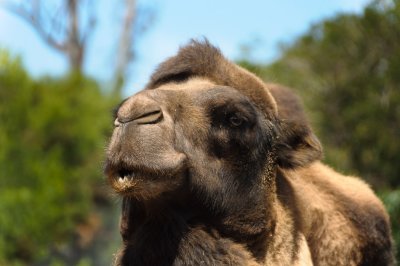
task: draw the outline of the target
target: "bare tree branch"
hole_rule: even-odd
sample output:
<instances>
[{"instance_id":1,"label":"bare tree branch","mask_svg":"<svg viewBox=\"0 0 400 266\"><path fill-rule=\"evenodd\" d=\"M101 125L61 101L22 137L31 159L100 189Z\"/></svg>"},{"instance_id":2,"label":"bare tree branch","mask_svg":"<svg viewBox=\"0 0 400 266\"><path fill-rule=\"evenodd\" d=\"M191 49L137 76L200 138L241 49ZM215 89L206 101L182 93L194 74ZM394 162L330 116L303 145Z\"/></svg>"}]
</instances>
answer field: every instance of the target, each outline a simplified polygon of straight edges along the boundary
<instances>
[{"instance_id":1,"label":"bare tree branch","mask_svg":"<svg viewBox=\"0 0 400 266\"><path fill-rule=\"evenodd\" d=\"M85 52L84 54L88 33L85 34L86 38L81 37L84 30L81 27L79 16L79 6L84 0L63 0L56 12L48 12L44 1L38 0L33 0L31 1L23 1L18 4L10 3L6 6L7 9L24 20L33 27L42 39L51 47L67 56L71 71L82 73L82 69ZM84 31L87 32L93 30L94 25L88 25L88 28Z\"/></svg>"},{"instance_id":2,"label":"bare tree branch","mask_svg":"<svg viewBox=\"0 0 400 266\"><path fill-rule=\"evenodd\" d=\"M79 33L80 28L79 28L78 5L78 0L67 0L67 7L69 23L68 29L67 46L70 64L75 72L76 71L81 72L83 62L84 50L84 46L85 44L81 42L81 39Z\"/></svg>"},{"instance_id":3,"label":"bare tree branch","mask_svg":"<svg viewBox=\"0 0 400 266\"><path fill-rule=\"evenodd\" d=\"M94 7L98 0L60 0L56 1L32 0L8 0L5 5L6 9L26 21L38 34L45 43L67 57L69 64L70 71L75 72L82 73L86 52L87 45L93 33L96 26L96 10ZM125 80L128 76L128 69L133 60L134 54L134 45L139 34L140 36L151 22L148 15L154 13L137 9L137 0L123 0L123 17L121 21L121 30L117 45L116 58L114 73L112 80L114 93L120 95Z\"/></svg>"},{"instance_id":4,"label":"bare tree branch","mask_svg":"<svg viewBox=\"0 0 400 266\"><path fill-rule=\"evenodd\" d=\"M18 16L24 20L35 29L41 38L49 45L53 48L61 52L65 51L66 47L65 43L56 41L51 34L46 31L42 21L39 9L40 2L41 1L37 0L32 2L32 10L30 11L23 7L22 5L18 6L10 5L6 5L6 7L9 11Z\"/></svg>"}]
</instances>

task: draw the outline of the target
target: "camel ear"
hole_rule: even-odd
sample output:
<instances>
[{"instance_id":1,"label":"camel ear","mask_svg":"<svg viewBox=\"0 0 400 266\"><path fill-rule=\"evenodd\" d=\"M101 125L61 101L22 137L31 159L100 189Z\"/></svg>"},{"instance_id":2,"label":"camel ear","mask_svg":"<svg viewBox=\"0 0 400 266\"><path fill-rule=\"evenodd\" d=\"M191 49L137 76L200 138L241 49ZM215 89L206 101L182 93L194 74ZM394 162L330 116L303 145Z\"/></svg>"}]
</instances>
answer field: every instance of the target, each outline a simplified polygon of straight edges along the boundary
<instances>
[{"instance_id":1,"label":"camel ear","mask_svg":"<svg viewBox=\"0 0 400 266\"><path fill-rule=\"evenodd\" d=\"M283 121L281 125L281 135L278 140L277 153L278 165L283 168L293 168L305 166L309 164L322 158L322 149L321 145L319 141L312 131L307 127L301 126L291 121Z\"/></svg>"},{"instance_id":2,"label":"camel ear","mask_svg":"<svg viewBox=\"0 0 400 266\"><path fill-rule=\"evenodd\" d=\"M278 165L283 168L292 168L305 166L317 160L320 160L322 156L322 148L320 142L313 132L307 119L300 98L289 89L275 84L267 84L267 86L275 100L277 104L278 112L278 117L280 121L280 125L279 136L277 146L277 153Z\"/></svg>"}]
</instances>

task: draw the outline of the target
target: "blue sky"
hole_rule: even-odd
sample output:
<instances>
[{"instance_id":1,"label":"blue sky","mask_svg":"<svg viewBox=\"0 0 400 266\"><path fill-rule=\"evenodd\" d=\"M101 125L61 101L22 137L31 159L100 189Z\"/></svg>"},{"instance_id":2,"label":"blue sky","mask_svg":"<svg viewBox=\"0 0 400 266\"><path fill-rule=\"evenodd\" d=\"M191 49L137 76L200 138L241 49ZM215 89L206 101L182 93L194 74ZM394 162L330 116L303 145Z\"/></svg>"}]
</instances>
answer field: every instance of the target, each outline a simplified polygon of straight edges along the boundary
<instances>
[{"instance_id":1,"label":"blue sky","mask_svg":"<svg viewBox=\"0 0 400 266\"><path fill-rule=\"evenodd\" d=\"M312 24L335 15L340 12L359 13L371 1L367 0L255 0L210 0L194 1L172 0L138 0L139 5L151 5L155 10L155 19L148 31L138 40L136 51L136 60L130 71L131 77L125 88L125 94L129 95L141 89L156 66L166 58L174 54L181 45L187 43L189 39L206 37L215 45L221 48L225 55L232 60L239 58L241 54L241 46L245 44L259 43L251 54L252 58L261 62L269 62L279 56L279 43L292 41L307 30ZM21 55L25 65L31 73L37 76L48 74L55 75L60 75L66 71L67 66L65 58L44 44L31 27L23 21L3 9L0 9L0 47L5 48L16 54ZM99 15L99 22L97 30L90 44L85 70L89 74L106 83L112 72L111 66L114 57L112 50L115 40L118 36L118 26L116 22L119 15L118 10L115 6L116 1L106 0L95 0L98 4L97 11Z\"/></svg>"}]
</instances>

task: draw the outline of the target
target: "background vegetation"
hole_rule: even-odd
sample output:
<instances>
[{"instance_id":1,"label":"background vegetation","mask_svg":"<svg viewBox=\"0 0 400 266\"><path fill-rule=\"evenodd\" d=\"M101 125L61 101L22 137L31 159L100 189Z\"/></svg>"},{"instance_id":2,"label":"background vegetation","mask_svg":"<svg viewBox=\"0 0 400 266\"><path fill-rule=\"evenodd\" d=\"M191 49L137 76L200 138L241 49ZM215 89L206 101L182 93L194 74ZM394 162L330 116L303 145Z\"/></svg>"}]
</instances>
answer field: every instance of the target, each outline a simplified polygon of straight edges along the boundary
<instances>
[{"instance_id":1,"label":"background vegetation","mask_svg":"<svg viewBox=\"0 0 400 266\"><path fill-rule=\"evenodd\" d=\"M33 78L25 69L20 58L0 49L0 265L110 265L119 240L118 225L118 206L108 190L102 172L106 140L112 131L111 111L121 98L121 91L134 55L134 41L147 23L148 12L136 12L136 0L119 1L115 6L118 13L112 26L119 29L115 34L112 52L116 59L108 65L111 76L106 86L100 86L97 81L87 76L84 69L88 53L93 44L92 39L98 25L98 20L103 19L96 10L98 2L85 0L33 1L12 0L1 3L3 7L29 24L47 46L60 53L69 62L66 76Z\"/></svg>"},{"instance_id":2,"label":"background vegetation","mask_svg":"<svg viewBox=\"0 0 400 266\"><path fill-rule=\"evenodd\" d=\"M105 146L105 136L110 133L110 112L114 99L101 91L95 81L76 75L71 75L61 78L53 78L47 77L36 80L32 79L22 67L19 59L4 51L0 51L0 219L0 265L27 264L34 262L41 264L51 264L62 260L68 265L77 265L82 258L84 252L89 252L93 239L105 226L101 214L95 207L103 206L107 207L108 198L102 176L103 151Z\"/></svg>"},{"instance_id":3,"label":"background vegetation","mask_svg":"<svg viewBox=\"0 0 400 266\"><path fill-rule=\"evenodd\" d=\"M109 265L112 252L116 250L113 240L118 239L117 216L114 200L108 195L102 174L102 163L105 144L111 129L111 109L120 98L120 89L107 90L74 67L66 76L33 78L24 68L20 58L0 49L0 265ZM238 62L268 81L278 82L292 87L302 96L314 127L325 148L325 161L342 172L361 176L367 180L380 195L391 215L395 239L400 243L400 90L400 1L375 1L359 15L342 14L314 25L309 31L292 43L284 45L280 58L268 65L243 58ZM113 85L119 88L125 68L118 70Z\"/></svg>"}]
</instances>

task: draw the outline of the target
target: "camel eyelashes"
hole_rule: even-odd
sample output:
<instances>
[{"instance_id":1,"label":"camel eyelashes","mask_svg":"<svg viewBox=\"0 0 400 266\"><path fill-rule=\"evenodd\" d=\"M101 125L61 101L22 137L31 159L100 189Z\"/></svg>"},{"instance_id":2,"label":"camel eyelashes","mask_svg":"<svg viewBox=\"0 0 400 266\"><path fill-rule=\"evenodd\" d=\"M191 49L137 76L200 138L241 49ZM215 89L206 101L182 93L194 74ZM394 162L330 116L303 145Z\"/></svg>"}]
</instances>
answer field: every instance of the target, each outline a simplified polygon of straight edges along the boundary
<instances>
[{"instance_id":1,"label":"camel eyelashes","mask_svg":"<svg viewBox=\"0 0 400 266\"><path fill-rule=\"evenodd\" d=\"M243 111L237 110L228 110L225 109L221 110L217 110L212 114L213 118L213 122L212 123L214 126L232 128L232 129L237 128L245 128L249 127L252 123L250 122L254 120L255 119L252 119L250 115L242 112Z\"/></svg>"},{"instance_id":2,"label":"camel eyelashes","mask_svg":"<svg viewBox=\"0 0 400 266\"><path fill-rule=\"evenodd\" d=\"M232 126L237 127L241 126L243 124L244 120L243 118L235 114L234 114L229 117L229 122Z\"/></svg>"}]
</instances>

